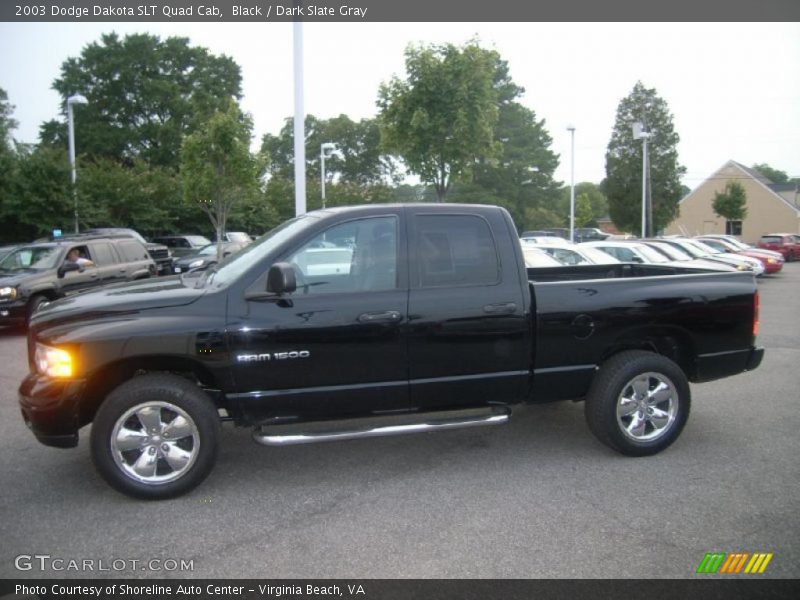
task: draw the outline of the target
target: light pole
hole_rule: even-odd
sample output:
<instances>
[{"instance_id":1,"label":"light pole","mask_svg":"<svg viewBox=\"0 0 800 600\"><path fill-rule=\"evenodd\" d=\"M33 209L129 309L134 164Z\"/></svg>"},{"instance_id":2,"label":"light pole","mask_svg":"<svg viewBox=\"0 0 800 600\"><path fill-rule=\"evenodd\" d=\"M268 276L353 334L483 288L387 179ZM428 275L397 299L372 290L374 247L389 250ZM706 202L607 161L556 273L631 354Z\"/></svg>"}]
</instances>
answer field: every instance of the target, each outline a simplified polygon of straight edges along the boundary
<instances>
[{"instance_id":1,"label":"light pole","mask_svg":"<svg viewBox=\"0 0 800 600\"><path fill-rule=\"evenodd\" d=\"M295 20L293 26L293 54L294 76L294 118L293 125L294 147L295 193L295 211L296 217L306 213L306 165L305 161L304 90L303 30L303 24L301 20ZM299 5L295 1L295 6Z\"/></svg>"},{"instance_id":2,"label":"light pole","mask_svg":"<svg viewBox=\"0 0 800 600\"><path fill-rule=\"evenodd\" d=\"M575 238L574 239L575 224L575 197L574 174L574 145L575 125L568 125L567 128L571 135L571 167L570 190L570 242L574 244Z\"/></svg>"},{"instance_id":3,"label":"light pole","mask_svg":"<svg viewBox=\"0 0 800 600\"><path fill-rule=\"evenodd\" d=\"M321 144L320 154L321 168L321 189L322 209L326 208L325 179L325 162L326 158L330 157L336 147L335 143L327 142Z\"/></svg>"},{"instance_id":4,"label":"light pole","mask_svg":"<svg viewBox=\"0 0 800 600\"><path fill-rule=\"evenodd\" d=\"M79 224L78 205L76 185L75 145L74 132L73 104L88 104L87 100L83 95L77 94L70 96L67 100L68 134L69 156L71 172L71 181L74 209L74 219L75 233L79 233Z\"/></svg>"},{"instance_id":5,"label":"light pole","mask_svg":"<svg viewBox=\"0 0 800 600\"><path fill-rule=\"evenodd\" d=\"M641 238L647 237L647 175L648 149L648 140L651 134L645 130L643 123L635 121L632 125L633 135L634 139L643 141L643 155L642 178L642 203L641 226Z\"/></svg>"}]
</instances>

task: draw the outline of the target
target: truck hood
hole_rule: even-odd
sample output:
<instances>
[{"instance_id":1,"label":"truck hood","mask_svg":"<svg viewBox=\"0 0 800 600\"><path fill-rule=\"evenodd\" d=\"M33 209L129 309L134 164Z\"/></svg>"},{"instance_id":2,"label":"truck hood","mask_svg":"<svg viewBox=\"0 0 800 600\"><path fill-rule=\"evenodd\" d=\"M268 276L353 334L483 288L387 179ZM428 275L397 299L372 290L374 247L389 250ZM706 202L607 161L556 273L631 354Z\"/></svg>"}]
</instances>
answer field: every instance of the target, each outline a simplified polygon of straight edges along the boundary
<instances>
[{"instance_id":1,"label":"truck hood","mask_svg":"<svg viewBox=\"0 0 800 600\"><path fill-rule=\"evenodd\" d=\"M122 313L130 313L159 308L181 306L191 304L206 293L206 289L185 286L177 276L158 279L149 279L108 286L98 290L74 295L43 305L36 313L31 323L36 329L68 321L82 321Z\"/></svg>"},{"instance_id":2,"label":"truck hood","mask_svg":"<svg viewBox=\"0 0 800 600\"><path fill-rule=\"evenodd\" d=\"M16 287L22 284L28 284L33 280L44 274L48 274L50 271L22 270L21 271L11 272L6 272L0 271L0 287Z\"/></svg>"}]
</instances>

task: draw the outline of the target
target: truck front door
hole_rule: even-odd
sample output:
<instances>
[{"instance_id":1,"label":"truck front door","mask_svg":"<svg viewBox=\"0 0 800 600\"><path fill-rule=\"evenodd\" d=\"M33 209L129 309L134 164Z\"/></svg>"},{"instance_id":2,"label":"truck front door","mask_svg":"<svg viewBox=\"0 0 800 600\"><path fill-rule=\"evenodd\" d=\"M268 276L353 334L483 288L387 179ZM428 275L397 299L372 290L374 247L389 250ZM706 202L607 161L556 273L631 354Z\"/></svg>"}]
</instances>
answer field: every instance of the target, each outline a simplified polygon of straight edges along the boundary
<instances>
[{"instance_id":1,"label":"truck front door","mask_svg":"<svg viewBox=\"0 0 800 600\"><path fill-rule=\"evenodd\" d=\"M408 297L404 236L400 235L402 210L392 214L354 219L333 225L292 249L279 260L293 264L297 279L297 290L277 300L253 300L248 302L247 327L231 328L229 336L238 401L250 417L257 420L292 416L315 417L376 414L408 409L408 365L405 332Z\"/></svg>"}]
</instances>

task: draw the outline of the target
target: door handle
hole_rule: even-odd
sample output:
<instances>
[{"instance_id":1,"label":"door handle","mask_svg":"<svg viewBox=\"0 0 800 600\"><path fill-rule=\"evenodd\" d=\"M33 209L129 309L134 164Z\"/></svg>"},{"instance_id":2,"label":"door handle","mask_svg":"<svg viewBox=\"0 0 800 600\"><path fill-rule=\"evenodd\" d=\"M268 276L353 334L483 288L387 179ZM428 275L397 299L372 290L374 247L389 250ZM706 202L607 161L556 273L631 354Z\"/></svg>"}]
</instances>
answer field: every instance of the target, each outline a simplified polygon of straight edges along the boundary
<instances>
[{"instance_id":1,"label":"door handle","mask_svg":"<svg viewBox=\"0 0 800 600\"><path fill-rule=\"evenodd\" d=\"M370 312L361 314L358 318L358 321L362 323L373 323L396 322L401 320L402 316L400 312L396 311L384 311L380 312Z\"/></svg>"},{"instance_id":2,"label":"door handle","mask_svg":"<svg viewBox=\"0 0 800 600\"><path fill-rule=\"evenodd\" d=\"M514 302L510 302L508 303L491 304L483 306L483 311L488 314L500 315L507 314L512 314L516 312L517 306Z\"/></svg>"}]
</instances>

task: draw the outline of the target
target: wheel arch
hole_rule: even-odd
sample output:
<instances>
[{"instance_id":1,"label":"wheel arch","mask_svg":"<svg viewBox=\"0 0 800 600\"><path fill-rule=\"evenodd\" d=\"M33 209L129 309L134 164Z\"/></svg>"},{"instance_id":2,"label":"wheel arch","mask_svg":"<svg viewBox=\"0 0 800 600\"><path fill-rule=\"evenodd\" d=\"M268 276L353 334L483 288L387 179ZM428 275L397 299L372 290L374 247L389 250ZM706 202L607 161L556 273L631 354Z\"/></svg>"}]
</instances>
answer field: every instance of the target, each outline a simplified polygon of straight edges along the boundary
<instances>
[{"instance_id":1,"label":"wheel arch","mask_svg":"<svg viewBox=\"0 0 800 600\"><path fill-rule=\"evenodd\" d=\"M694 379L696 372L695 358L696 354L696 345L690 333L677 327L655 327L626 332L605 349L601 356L599 363L601 365L617 354L631 350L639 350L650 351L670 359L678 365L690 381Z\"/></svg>"},{"instance_id":2,"label":"wheel arch","mask_svg":"<svg viewBox=\"0 0 800 600\"><path fill-rule=\"evenodd\" d=\"M217 392L220 386L211 371L198 361L185 357L166 355L150 355L152 356L131 357L110 363L93 372L87 382L85 393L86 401L82 403L79 413L79 427L92 422L100 406L110 392L123 383L141 374L162 372L180 375L194 382L210 396L217 408L223 408L222 394Z\"/></svg>"}]
</instances>

